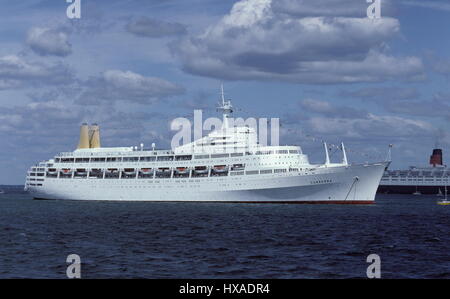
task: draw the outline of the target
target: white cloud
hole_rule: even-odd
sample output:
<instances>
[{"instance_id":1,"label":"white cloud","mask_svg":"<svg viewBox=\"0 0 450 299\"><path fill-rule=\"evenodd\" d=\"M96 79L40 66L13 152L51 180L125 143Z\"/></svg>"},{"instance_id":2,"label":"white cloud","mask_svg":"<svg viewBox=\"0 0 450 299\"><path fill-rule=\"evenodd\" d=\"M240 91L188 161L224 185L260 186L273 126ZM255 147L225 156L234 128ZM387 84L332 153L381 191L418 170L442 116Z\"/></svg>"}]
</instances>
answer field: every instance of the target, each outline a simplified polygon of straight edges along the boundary
<instances>
[{"instance_id":1,"label":"white cloud","mask_svg":"<svg viewBox=\"0 0 450 299\"><path fill-rule=\"evenodd\" d=\"M412 116L416 116L429 117L433 119L442 118L446 121L450 121L450 107L448 99L446 100L441 100L435 98L431 100L419 101L409 101L405 100L401 101L389 101L384 104L385 109L390 112Z\"/></svg>"},{"instance_id":2,"label":"white cloud","mask_svg":"<svg viewBox=\"0 0 450 299\"><path fill-rule=\"evenodd\" d=\"M307 0L277 0L272 3L272 7L274 11L280 12L292 15L301 16L336 16L359 17L365 17L367 9L369 5L366 1L356 0L317 0L313 1ZM392 14L394 8L391 0L382 0L381 12L382 16L386 16Z\"/></svg>"},{"instance_id":3,"label":"white cloud","mask_svg":"<svg viewBox=\"0 0 450 299\"><path fill-rule=\"evenodd\" d=\"M12 88L23 87L21 86L29 87L38 85L55 84L62 84L70 82L73 78L73 73L67 66L59 63L51 65L37 62L27 61L24 57L20 57L15 55L8 55L6 56L0 57L0 89Z\"/></svg>"},{"instance_id":4,"label":"white cloud","mask_svg":"<svg viewBox=\"0 0 450 299\"><path fill-rule=\"evenodd\" d=\"M151 19L147 17L141 17L131 21L125 27L127 31L135 35L143 37L158 38L172 36L182 35L187 33L186 26L182 24L178 23L172 23L154 19Z\"/></svg>"},{"instance_id":5,"label":"white cloud","mask_svg":"<svg viewBox=\"0 0 450 299\"><path fill-rule=\"evenodd\" d=\"M320 84L333 83L374 82L396 79L416 80L423 78L423 65L418 57L394 57L385 53L386 42L400 32L400 25L397 19L386 17L376 20L372 20L365 17L298 17L273 10L274 1L270 0L241 0L234 5L230 13L222 18L218 23L210 27L202 35L185 37L180 42L172 44L172 50L180 58L184 70L190 73L204 76L236 80L275 80L302 83L316 83Z\"/></svg>"},{"instance_id":6,"label":"white cloud","mask_svg":"<svg viewBox=\"0 0 450 299\"><path fill-rule=\"evenodd\" d=\"M150 103L160 99L184 93L184 88L176 84L157 77L147 77L130 71L112 70L107 70L99 77L90 79L86 84L86 88L79 98L78 103L89 104L96 105L103 101L111 102L116 100L143 103Z\"/></svg>"},{"instance_id":7,"label":"white cloud","mask_svg":"<svg viewBox=\"0 0 450 299\"><path fill-rule=\"evenodd\" d=\"M323 115L330 117L339 118L349 118L353 119L358 118L365 118L369 115L366 111L357 109L352 107L338 106L334 106L328 102L315 99L305 99L300 102L300 107L301 105L302 110Z\"/></svg>"},{"instance_id":8,"label":"white cloud","mask_svg":"<svg viewBox=\"0 0 450 299\"><path fill-rule=\"evenodd\" d=\"M297 125L300 121L302 128L314 135L329 136L337 136L345 138L350 138L362 140L382 139L387 140L393 137L404 138L409 139L414 136L418 137L429 136L433 135L436 131L433 125L428 122L421 120L399 116L383 115L379 115L347 106L338 106L326 101L306 99L300 102L301 111L302 117L297 113L296 121L294 121L290 124Z\"/></svg>"},{"instance_id":9,"label":"white cloud","mask_svg":"<svg viewBox=\"0 0 450 299\"><path fill-rule=\"evenodd\" d=\"M61 30L48 28L38 27L33 27L28 33L26 41L27 45L37 54L43 56L58 56L62 57L67 56L72 53L72 47L68 40L68 33Z\"/></svg>"},{"instance_id":10,"label":"white cloud","mask_svg":"<svg viewBox=\"0 0 450 299\"><path fill-rule=\"evenodd\" d=\"M391 87L368 87L355 90L342 90L339 94L344 97L375 100L385 102L383 101L402 100L406 100L418 98L420 94L416 88L410 87L404 87L395 86Z\"/></svg>"},{"instance_id":11,"label":"white cloud","mask_svg":"<svg viewBox=\"0 0 450 299\"><path fill-rule=\"evenodd\" d=\"M339 118L311 117L307 122L309 129L316 134L327 135L338 135L342 137L361 138L381 138L386 139L394 137L405 137L409 138L412 136L429 136L435 132L433 126L426 122L417 120L394 116L383 116L371 114L369 112L367 118L359 118L355 119L343 118Z\"/></svg>"}]
</instances>

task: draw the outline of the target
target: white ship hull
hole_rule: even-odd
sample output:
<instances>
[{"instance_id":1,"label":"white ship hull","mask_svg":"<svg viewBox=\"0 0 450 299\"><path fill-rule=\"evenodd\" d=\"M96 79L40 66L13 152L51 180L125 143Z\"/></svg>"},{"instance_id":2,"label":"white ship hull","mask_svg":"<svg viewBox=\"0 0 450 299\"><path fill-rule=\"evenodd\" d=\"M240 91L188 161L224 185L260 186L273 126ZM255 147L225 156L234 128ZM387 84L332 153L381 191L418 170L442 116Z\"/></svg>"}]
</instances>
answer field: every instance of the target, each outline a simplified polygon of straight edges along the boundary
<instances>
[{"instance_id":1,"label":"white ship hull","mask_svg":"<svg viewBox=\"0 0 450 299\"><path fill-rule=\"evenodd\" d=\"M312 173L307 173L295 171L286 173L211 177L197 178L186 178L144 179L140 178L126 179L113 179L73 178L66 179L46 178L42 185L37 188L29 187L28 190L35 199L97 200L116 201L156 201L173 202L177 201L190 202L247 202L270 203L276 202L289 203L333 203L364 204L373 203L380 180L387 163L380 163L361 165L352 165L337 167L324 167L318 168Z\"/></svg>"}]
</instances>

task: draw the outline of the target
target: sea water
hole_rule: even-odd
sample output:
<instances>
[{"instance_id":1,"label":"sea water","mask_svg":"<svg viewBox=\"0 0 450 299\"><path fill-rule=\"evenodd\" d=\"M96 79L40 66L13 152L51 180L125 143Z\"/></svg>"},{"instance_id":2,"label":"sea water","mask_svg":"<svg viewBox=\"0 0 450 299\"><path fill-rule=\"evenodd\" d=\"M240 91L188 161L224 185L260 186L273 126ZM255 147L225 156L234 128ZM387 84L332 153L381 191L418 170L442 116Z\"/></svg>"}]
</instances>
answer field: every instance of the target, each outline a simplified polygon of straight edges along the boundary
<instances>
[{"instance_id":1,"label":"sea water","mask_svg":"<svg viewBox=\"0 0 450 299\"><path fill-rule=\"evenodd\" d=\"M381 278L450 278L450 206L437 206L438 196L390 195L378 195L374 205L246 204L204 203L101 202L97 201L86 202L55 200L51 201L37 201L22 193L9 190L4 194L0 194L0 278L66 278L67 256L75 253L81 258L81 278L366 278L367 255L376 254L381 258Z\"/></svg>"}]
</instances>

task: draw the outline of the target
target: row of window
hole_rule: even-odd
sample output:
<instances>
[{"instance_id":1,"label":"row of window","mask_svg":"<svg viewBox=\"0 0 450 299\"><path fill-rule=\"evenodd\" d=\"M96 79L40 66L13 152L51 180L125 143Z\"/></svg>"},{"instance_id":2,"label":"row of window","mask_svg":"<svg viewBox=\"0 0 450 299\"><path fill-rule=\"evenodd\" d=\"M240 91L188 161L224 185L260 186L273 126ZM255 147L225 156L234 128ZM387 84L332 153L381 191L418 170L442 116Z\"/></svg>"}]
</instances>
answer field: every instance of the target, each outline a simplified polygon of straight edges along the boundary
<instances>
[{"instance_id":1,"label":"row of window","mask_svg":"<svg viewBox=\"0 0 450 299\"><path fill-rule=\"evenodd\" d=\"M217 176L228 175L228 169L221 170L219 169L212 169L211 172L194 169L183 172L179 172L178 170L172 170L168 169L164 171L162 170L149 170L145 172L132 169L127 169L120 171L116 169L112 170L108 170L105 174L103 170L85 171L66 172L62 170L55 172L47 172L47 177L52 178L92 178L150 178L157 177L155 178L198 177ZM243 175L244 173L247 175L267 174L276 173L286 173L287 169L268 169L262 170L238 171L237 167L236 170L230 172L230 175Z\"/></svg>"},{"instance_id":2,"label":"row of window","mask_svg":"<svg viewBox=\"0 0 450 299\"><path fill-rule=\"evenodd\" d=\"M113 162L143 162L166 161L182 161L193 160L191 155L182 156L148 156L140 157L136 156L128 157L109 157L87 158L55 158L55 163L90 163Z\"/></svg>"},{"instance_id":3,"label":"row of window","mask_svg":"<svg viewBox=\"0 0 450 299\"><path fill-rule=\"evenodd\" d=\"M433 172L435 173L429 172L422 172L424 173L419 172L403 173L387 172L383 175L385 176L400 177L428 177L445 176L449 176L450 174L450 172L446 172L443 171L439 172Z\"/></svg>"},{"instance_id":4,"label":"row of window","mask_svg":"<svg viewBox=\"0 0 450 299\"><path fill-rule=\"evenodd\" d=\"M391 179L387 178L382 178L382 181L418 181L420 182L425 181L429 182L436 181L444 181L448 179L448 177L443 177L441 178L435 178L425 179L421 178L415 179L399 179L395 178Z\"/></svg>"},{"instance_id":5,"label":"row of window","mask_svg":"<svg viewBox=\"0 0 450 299\"><path fill-rule=\"evenodd\" d=\"M314 184L319 184L330 183L333 181L330 179L325 179L327 180L322 180L312 181L309 183Z\"/></svg>"},{"instance_id":6,"label":"row of window","mask_svg":"<svg viewBox=\"0 0 450 299\"><path fill-rule=\"evenodd\" d=\"M82 158L58 158L60 157L55 158L55 163L85 163L116 162L142 162L165 161L185 161L192 160L192 158L197 159L222 158L236 157L240 157L244 155L244 153L223 153L221 154L211 154L195 155L193 158L192 155L161 156L148 156L116 157L104 157ZM300 152L297 150L279 150L275 152L277 154L297 154ZM258 151L254 154L259 155L265 155L274 154L275 151ZM253 154L247 151L246 155L251 155Z\"/></svg>"},{"instance_id":7,"label":"row of window","mask_svg":"<svg viewBox=\"0 0 450 299\"><path fill-rule=\"evenodd\" d=\"M44 176L44 173L31 173L28 175L33 177L36 176L40 177Z\"/></svg>"}]
</instances>

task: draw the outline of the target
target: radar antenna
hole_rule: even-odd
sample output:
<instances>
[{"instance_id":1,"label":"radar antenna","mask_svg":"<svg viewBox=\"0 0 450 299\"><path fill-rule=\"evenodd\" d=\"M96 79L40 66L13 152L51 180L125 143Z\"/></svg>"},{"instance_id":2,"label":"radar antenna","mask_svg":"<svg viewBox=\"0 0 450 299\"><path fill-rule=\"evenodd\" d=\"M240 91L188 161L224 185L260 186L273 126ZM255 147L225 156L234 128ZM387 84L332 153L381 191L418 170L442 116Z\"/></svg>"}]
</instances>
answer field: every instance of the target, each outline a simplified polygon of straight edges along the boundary
<instances>
[{"instance_id":1,"label":"radar antenna","mask_svg":"<svg viewBox=\"0 0 450 299\"><path fill-rule=\"evenodd\" d=\"M223 82L221 85L221 93L222 105L225 106L225 100L224 93Z\"/></svg>"},{"instance_id":2,"label":"radar antenna","mask_svg":"<svg viewBox=\"0 0 450 299\"><path fill-rule=\"evenodd\" d=\"M389 144L389 147L386 159L386 162L391 162L392 160L392 156L391 158L392 152L391 154L392 150L393 144Z\"/></svg>"},{"instance_id":3,"label":"radar antenna","mask_svg":"<svg viewBox=\"0 0 450 299\"><path fill-rule=\"evenodd\" d=\"M225 100L223 84L221 84L221 97L222 103L217 107L217 111L218 111L222 112L223 116L223 121L222 128L227 128L228 126L228 119L233 111L233 107L231 103L231 100Z\"/></svg>"}]
</instances>

